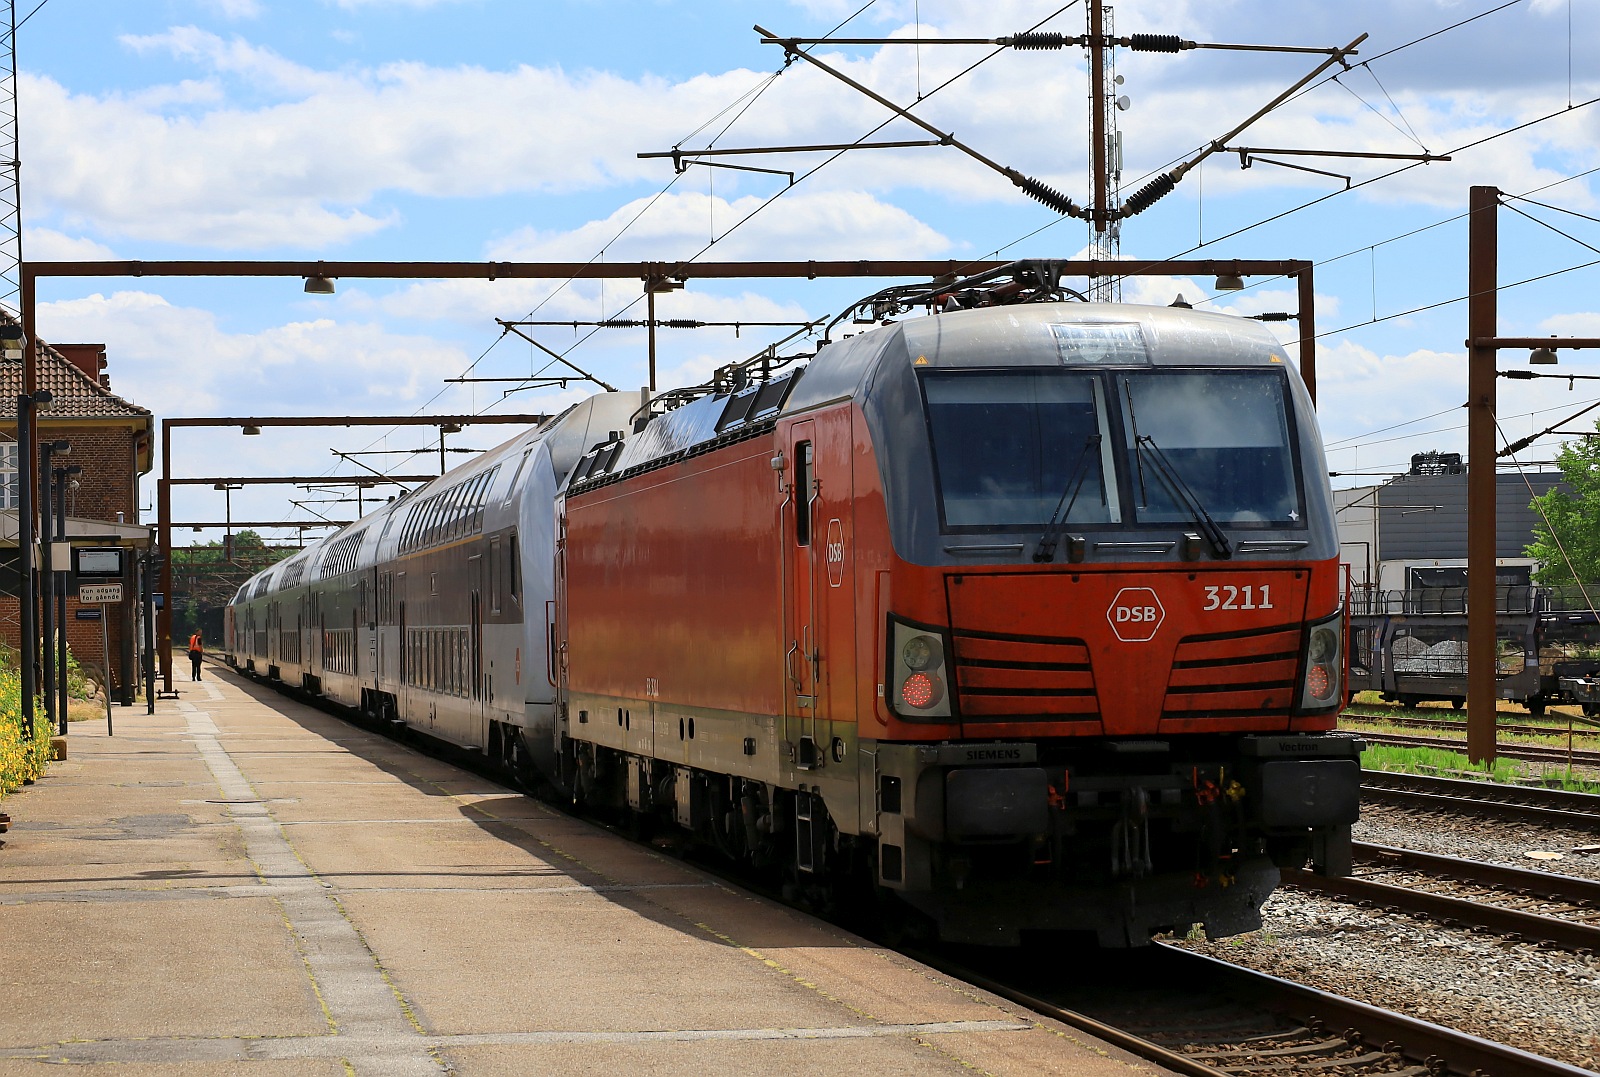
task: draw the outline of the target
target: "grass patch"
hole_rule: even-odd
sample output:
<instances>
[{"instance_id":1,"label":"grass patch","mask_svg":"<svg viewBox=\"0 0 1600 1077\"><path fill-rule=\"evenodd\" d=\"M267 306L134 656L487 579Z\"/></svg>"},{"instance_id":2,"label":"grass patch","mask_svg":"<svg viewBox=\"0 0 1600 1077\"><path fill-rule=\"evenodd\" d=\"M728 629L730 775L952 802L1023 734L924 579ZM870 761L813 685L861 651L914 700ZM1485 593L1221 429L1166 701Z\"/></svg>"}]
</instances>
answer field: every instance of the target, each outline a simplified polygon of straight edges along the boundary
<instances>
[{"instance_id":1,"label":"grass patch","mask_svg":"<svg viewBox=\"0 0 1600 1077\"><path fill-rule=\"evenodd\" d=\"M1437 748L1373 745L1364 750L1361 762L1366 769L1519 785L1532 785L1600 795L1600 782L1566 773L1565 769L1500 757L1485 765L1474 764L1462 753Z\"/></svg>"}]
</instances>

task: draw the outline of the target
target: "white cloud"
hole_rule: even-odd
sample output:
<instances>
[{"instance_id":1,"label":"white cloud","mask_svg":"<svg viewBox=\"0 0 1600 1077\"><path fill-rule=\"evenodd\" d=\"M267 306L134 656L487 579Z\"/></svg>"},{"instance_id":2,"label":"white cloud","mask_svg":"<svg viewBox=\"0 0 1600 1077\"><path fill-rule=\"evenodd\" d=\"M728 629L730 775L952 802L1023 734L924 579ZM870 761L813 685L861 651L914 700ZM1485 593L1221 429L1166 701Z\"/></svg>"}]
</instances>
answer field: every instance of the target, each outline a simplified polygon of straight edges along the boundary
<instances>
[{"instance_id":1,"label":"white cloud","mask_svg":"<svg viewBox=\"0 0 1600 1077\"><path fill-rule=\"evenodd\" d=\"M794 195L758 214L761 199L748 197L731 201L692 194L664 196L648 216L638 216L648 198L629 203L604 218L561 233L522 228L490 244L487 260L585 263L603 246L605 261L667 261L692 257L706 245L714 223L719 234L743 219L748 221L704 257L720 261L848 258L895 259L947 257L954 253L951 241L904 210L854 191ZM462 280L417 283L376 301L375 306L391 316L452 319L480 326L542 306L540 317L588 320L616 316L621 307L642 294L639 282L630 280L584 281L564 287L559 280ZM699 290L706 285L693 281L688 289L660 302L676 316L709 320L805 320L798 307L748 292L736 300L714 299ZM643 316L638 306L628 316Z\"/></svg>"},{"instance_id":2,"label":"white cloud","mask_svg":"<svg viewBox=\"0 0 1600 1077\"><path fill-rule=\"evenodd\" d=\"M69 261L102 260L115 258L114 252L108 247L85 237L68 235L55 230L44 228L25 228L23 235L23 248L27 259L31 261Z\"/></svg>"},{"instance_id":3,"label":"white cloud","mask_svg":"<svg viewBox=\"0 0 1600 1077\"><path fill-rule=\"evenodd\" d=\"M122 94L81 95L50 79L23 79L24 132L39 208L57 218L93 222L100 233L235 248L330 246L399 226L402 218L382 201L389 193L458 199L558 193L667 183L667 162L636 159L716 114L767 76L747 70L713 72L679 80L530 66L501 70L407 62L320 71L253 42L189 26L124 38L125 46L150 63L166 57L205 76ZM931 91L984 53L980 47L818 49L818 57L898 102L917 102L917 113L999 162L1059 187L1082 203L1087 198L1082 53L1003 53L942 94ZM1358 71L1341 77L1378 110L1332 85L1290 102L1236 142L1396 152L1416 149L1399 127L1411 126L1435 153L1556 108L1566 92L1542 62L1547 84L1530 93L1524 72L1422 63L1431 53L1420 47L1381 63L1382 87ZM1126 184L1226 131L1310 67L1313 59L1196 52L1170 57L1125 52L1121 62L1134 108L1121 117L1127 156ZM1593 162L1597 123L1580 113L1572 121L1541 125L1455 162L1418 168L1353 197L1454 206L1486 170L1504 190L1529 189ZM720 144L740 146L849 141L892 115L820 71L797 63L754 103ZM1006 179L949 147L848 153L805 184L803 191L930 192L964 203L1026 200ZM1159 17L1154 28L1211 40L1238 39L1241 26L1278 26L1258 0L1220 6L1133 4L1118 12L1122 31ZM1296 37L1339 39L1370 13L1385 30L1368 54L1455 14L1442 2L1398 12L1369 3L1338 15L1310 13ZM1007 34L1037 19L1033 4L1007 2L986 5L922 3L923 34ZM1243 172L1218 159L1206 171L1206 196L1330 191L1332 180L1262 165ZM737 203L774 181L694 168L680 183ZM883 4L859 21L871 32L911 34L916 5ZM1339 160L1328 166L1358 179L1390 171L1395 163ZM1496 40L1496 29L1535 25L1510 14L1451 40ZM824 157L797 154L753 161L805 173ZM927 133L897 120L874 138L927 138ZM817 0L805 5L813 18L834 19L844 8ZM1409 85L1412 71L1425 82L1451 74L1451 85ZM1198 180L1190 176L1177 197L1194 199ZM1076 13L1052 25L1075 33Z\"/></svg>"},{"instance_id":4,"label":"white cloud","mask_svg":"<svg viewBox=\"0 0 1600 1077\"><path fill-rule=\"evenodd\" d=\"M214 414L244 398L256 414L320 413L338 400L337 410L384 412L418 404L468 362L462 350L426 337L401 335L371 323L347 323L328 317L290 322L253 334L227 333L209 311L175 306L158 294L138 290L40 304L38 317L43 337L58 340L90 339L106 343L113 360L109 373L119 394L169 415Z\"/></svg>"}]
</instances>

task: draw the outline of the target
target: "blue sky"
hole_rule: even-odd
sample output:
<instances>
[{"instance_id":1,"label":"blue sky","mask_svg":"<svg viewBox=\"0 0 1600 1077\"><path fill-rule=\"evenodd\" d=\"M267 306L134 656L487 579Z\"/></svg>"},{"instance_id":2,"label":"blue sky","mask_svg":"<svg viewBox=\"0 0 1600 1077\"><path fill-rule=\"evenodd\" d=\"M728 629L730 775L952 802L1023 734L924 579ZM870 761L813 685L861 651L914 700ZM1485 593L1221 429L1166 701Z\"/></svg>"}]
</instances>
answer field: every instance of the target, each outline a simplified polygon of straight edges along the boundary
<instances>
[{"instance_id":1,"label":"blue sky","mask_svg":"<svg viewBox=\"0 0 1600 1077\"><path fill-rule=\"evenodd\" d=\"M708 249L705 258L1081 256L1088 234L950 149L854 152L786 189L783 179L637 160L637 152L703 145L712 131L724 147L855 140L887 117L883 109L803 64L781 70L781 50L760 44L752 23L797 36L825 36L865 3L652 0L49 0L18 33L27 258L670 259ZM1442 154L1552 113L1563 113L1440 162L1361 186L1398 166L1374 161L1310 161L1359 185L1272 223L1257 223L1343 188L1342 181L1216 155L1122 233L1124 256L1306 258L1316 261L1322 419L1332 467L1344 472L1395 470L1420 449L1463 450L1465 304L1396 317L1465 294L1467 189L1486 183L1572 212L1522 205L1558 231L1502 210L1502 284L1600 259L1600 211L1587 170L1600 165L1600 105L1565 110L1600 94L1600 11L1568 0L1525 0L1412 46L1411 42L1497 6L1493 0L1331 4L1127 0L1114 6L1117 33L1175 33L1194 41L1335 46L1368 32L1354 67L1276 110L1234 144ZM613 318L639 294L631 284L343 281L331 299L303 295L297 281L49 280L41 286L40 332L49 340L106 342L114 388L162 416L552 410L574 395L446 385L445 377L524 375L544 364L530 345L502 336L494 317ZM990 157L1086 200L1086 85L1082 51L1000 53L930 97L930 91L992 50L967 46L821 47L816 54L893 99L947 130ZM1316 57L1194 50L1167 57L1121 51L1125 193L1230 128L1315 66ZM1034 25L1080 34L1084 6L1002 0L877 0L846 24L846 36L998 37ZM307 432L185 438L175 473L351 473L329 451L415 447L417 433ZM791 322L831 314L875 282L695 282L660 301L662 317ZM1591 268L1502 293L1502 333L1600 335ZM662 387L697 381L717 365L752 354L782 331L662 333ZM1501 382L1501 414L1508 439L1548 426L1600 392L1553 382ZM1214 298L1209 279L1130 283L1124 299L1166 303L1176 296L1239 313L1294 309L1293 288L1279 280ZM580 344L570 358L620 387L644 384L643 335L610 330ZM241 492L234 514L283 519L284 490ZM178 518L219 515L209 490L179 498ZM805 174L820 157L752 161ZM487 426L458 436L458 444L485 447L499 439ZM372 456L374 466L423 471L428 461ZM547 330L540 340L561 351L574 343L572 330ZM1567 353L1560 370L1587 372L1586 353ZM877 138L924 137L902 122ZM1551 441L1523 456L1549 459Z\"/></svg>"}]
</instances>

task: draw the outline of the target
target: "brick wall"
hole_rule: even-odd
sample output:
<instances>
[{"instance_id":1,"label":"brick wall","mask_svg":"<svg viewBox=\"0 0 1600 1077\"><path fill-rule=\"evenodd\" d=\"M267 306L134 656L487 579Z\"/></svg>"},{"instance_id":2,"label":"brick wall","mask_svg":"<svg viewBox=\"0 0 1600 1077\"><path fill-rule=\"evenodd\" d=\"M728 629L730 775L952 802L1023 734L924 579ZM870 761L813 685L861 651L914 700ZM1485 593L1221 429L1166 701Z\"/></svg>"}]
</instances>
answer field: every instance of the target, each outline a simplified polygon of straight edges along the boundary
<instances>
[{"instance_id":1,"label":"brick wall","mask_svg":"<svg viewBox=\"0 0 1600 1077\"><path fill-rule=\"evenodd\" d=\"M128 523L137 523L135 433L131 428L87 427L79 425L50 426L47 419L40 432L40 441L67 440L72 446L71 455L55 460L56 466L78 465L84 470L77 478L80 490L68 494L67 507L69 516L115 523L119 511Z\"/></svg>"}]
</instances>

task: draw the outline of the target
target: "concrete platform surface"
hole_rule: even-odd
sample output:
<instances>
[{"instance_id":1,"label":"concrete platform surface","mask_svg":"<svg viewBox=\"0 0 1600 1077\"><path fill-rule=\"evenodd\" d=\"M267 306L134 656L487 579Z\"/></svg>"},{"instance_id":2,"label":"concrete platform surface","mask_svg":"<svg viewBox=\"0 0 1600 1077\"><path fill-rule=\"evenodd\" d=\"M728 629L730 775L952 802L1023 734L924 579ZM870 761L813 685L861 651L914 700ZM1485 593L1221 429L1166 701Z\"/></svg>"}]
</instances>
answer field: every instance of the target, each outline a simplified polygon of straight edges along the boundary
<instances>
[{"instance_id":1,"label":"concrete platform surface","mask_svg":"<svg viewBox=\"0 0 1600 1077\"><path fill-rule=\"evenodd\" d=\"M1163 1070L801 913L739 891L689 866L222 671L156 708L117 708L113 738L99 722L73 726L68 759L4 804L14 823L0 854L0 1074L36 1073L49 1064L115 1068L117 1074L379 1075L670 1074L1057 1074L1126 1077Z\"/></svg>"}]
</instances>

